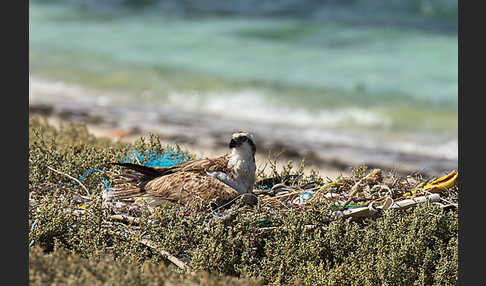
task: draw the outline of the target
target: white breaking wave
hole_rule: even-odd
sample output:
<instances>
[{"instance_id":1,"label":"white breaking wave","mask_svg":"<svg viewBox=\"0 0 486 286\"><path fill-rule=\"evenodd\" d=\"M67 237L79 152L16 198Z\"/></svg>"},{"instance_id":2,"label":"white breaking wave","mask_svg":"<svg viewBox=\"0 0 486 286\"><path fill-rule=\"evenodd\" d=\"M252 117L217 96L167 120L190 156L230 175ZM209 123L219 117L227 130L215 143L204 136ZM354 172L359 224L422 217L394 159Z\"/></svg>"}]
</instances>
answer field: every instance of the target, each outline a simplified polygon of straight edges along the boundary
<instances>
[{"instance_id":1,"label":"white breaking wave","mask_svg":"<svg viewBox=\"0 0 486 286\"><path fill-rule=\"evenodd\" d=\"M378 144L390 150L412 154L426 155L454 160L458 159L458 142L457 138L432 142L424 142L424 140L400 140L396 138L375 138L367 136L365 132L358 137L346 133L346 126L382 128L386 129L392 125L391 118L360 108L344 108L333 110L310 111L302 108L292 108L276 102L271 102L261 91L249 89L232 93L218 93L204 94L171 92L164 104L178 110L210 114L222 120L228 120L235 119L260 124L301 127L296 141L318 141L333 142L337 144L350 145L358 144L363 147L372 148ZM138 103L140 108L144 106L140 96L122 96L118 93L97 90L58 81L47 80L29 76L29 103L36 103L63 104L69 103L73 108L78 104L96 105L101 106L124 105L128 108ZM161 102L149 105L151 112L144 112L140 116L120 118L120 123L128 121L136 122L142 120L153 119L155 123L158 116L156 105ZM322 132L327 128L338 127L344 126L340 132Z\"/></svg>"},{"instance_id":2,"label":"white breaking wave","mask_svg":"<svg viewBox=\"0 0 486 286\"><path fill-rule=\"evenodd\" d=\"M257 90L249 89L232 93L206 94L171 92L169 95L169 104L188 111L196 111L224 116L225 117L256 121L262 121L275 124L289 124L297 126L302 126L337 127L344 124L348 126L352 124L357 126L386 128L390 127L392 123L391 119L379 114L364 109L352 107L333 110L310 111L302 108L294 108L277 103L270 102L263 93Z\"/></svg>"},{"instance_id":3,"label":"white breaking wave","mask_svg":"<svg viewBox=\"0 0 486 286\"><path fill-rule=\"evenodd\" d=\"M29 79L29 101L34 103L40 101L54 103L59 99L68 100L74 100L77 102L81 102L90 103L94 102L99 105L110 105L116 102L117 98L117 94L108 92L91 89L76 85L70 84L60 81L48 80L30 76Z\"/></svg>"}]
</instances>

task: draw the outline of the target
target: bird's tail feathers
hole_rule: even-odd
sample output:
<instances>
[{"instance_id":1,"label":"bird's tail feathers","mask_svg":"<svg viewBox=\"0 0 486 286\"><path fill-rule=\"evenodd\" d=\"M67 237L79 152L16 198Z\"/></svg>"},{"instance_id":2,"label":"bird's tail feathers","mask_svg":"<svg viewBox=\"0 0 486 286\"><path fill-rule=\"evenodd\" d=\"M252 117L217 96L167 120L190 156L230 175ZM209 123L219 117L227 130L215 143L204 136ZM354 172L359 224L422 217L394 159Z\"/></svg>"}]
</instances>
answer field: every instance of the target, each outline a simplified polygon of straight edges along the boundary
<instances>
[{"instance_id":1,"label":"bird's tail feathers","mask_svg":"<svg viewBox=\"0 0 486 286\"><path fill-rule=\"evenodd\" d=\"M113 186L107 194L107 199L117 199L117 200L137 197L142 195L146 193L144 188L147 183L154 178L160 175L157 170L152 167L148 167L140 165L129 163L112 163L110 164L122 166L129 169L117 175L113 180Z\"/></svg>"},{"instance_id":2,"label":"bird's tail feathers","mask_svg":"<svg viewBox=\"0 0 486 286\"><path fill-rule=\"evenodd\" d=\"M152 167L131 163L111 163L109 164L121 166L128 169L136 171L144 175L151 177L157 177L163 175L170 168L168 167Z\"/></svg>"},{"instance_id":3,"label":"bird's tail feathers","mask_svg":"<svg viewBox=\"0 0 486 286\"><path fill-rule=\"evenodd\" d=\"M146 191L140 188L131 186L127 186L126 188L113 188L108 194L108 199L114 199L118 200L131 198L138 197L144 194L145 192Z\"/></svg>"}]
</instances>

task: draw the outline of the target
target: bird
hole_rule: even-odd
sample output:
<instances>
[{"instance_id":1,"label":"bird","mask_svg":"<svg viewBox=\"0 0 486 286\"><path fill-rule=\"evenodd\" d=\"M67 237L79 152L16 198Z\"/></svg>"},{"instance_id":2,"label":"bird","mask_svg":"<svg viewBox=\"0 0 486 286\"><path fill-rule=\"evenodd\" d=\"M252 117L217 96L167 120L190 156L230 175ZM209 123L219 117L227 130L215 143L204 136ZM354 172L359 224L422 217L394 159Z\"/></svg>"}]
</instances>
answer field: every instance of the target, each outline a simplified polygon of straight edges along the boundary
<instances>
[{"instance_id":1,"label":"bird","mask_svg":"<svg viewBox=\"0 0 486 286\"><path fill-rule=\"evenodd\" d=\"M185 205L198 210L218 207L234 199L240 195L244 196L252 193L255 180L255 173L256 169L255 158L256 148L254 135L248 132L239 131L232 134L229 144L229 152L219 157L202 159L184 162L170 167L153 167L130 163L110 163L125 168L125 172L121 173L116 184L110 193L110 197L117 199L138 198L138 201L144 201L151 208L165 204L169 202ZM254 204L256 195L252 197L249 204Z\"/></svg>"}]
</instances>

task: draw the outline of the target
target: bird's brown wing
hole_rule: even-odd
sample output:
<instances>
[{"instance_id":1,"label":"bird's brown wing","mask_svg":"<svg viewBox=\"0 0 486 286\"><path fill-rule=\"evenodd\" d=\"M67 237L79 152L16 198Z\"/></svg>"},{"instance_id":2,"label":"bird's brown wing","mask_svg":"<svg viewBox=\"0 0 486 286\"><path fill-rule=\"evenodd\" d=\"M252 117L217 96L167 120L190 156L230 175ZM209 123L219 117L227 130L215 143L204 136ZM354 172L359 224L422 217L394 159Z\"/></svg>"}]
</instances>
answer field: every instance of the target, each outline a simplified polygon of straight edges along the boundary
<instances>
[{"instance_id":1,"label":"bird's brown wing","mask_svg":"<svg viewBox=\"0 0 486 286\"><path fill-rule=\"evenodd\" d=\"M204 159L186 162L172 167L165 171L166 173L171 172L169 173L174 173L179 171L188 172L196 172L201 173L221 171L226 171L229 159L229 155L225 155L212 159Z\"/></svg>"},{"instance_id":2,"label":"bird's brown wing","mask_svg":"<svg viewBox=\"0 0 486 286\"><path fill-rule=\"evenodd\" d=\"M159 204L165 201L170 201L175 202L199 209L203 209L214 203L218 206L234 198L238 195L237 191L213 177L209 175L196 172L181 171L169 175L156 178L147 183L144 188L146 192L143 196L153 199L155 204Z\"/></svg>"},{"instance_id":3,"label":"bird's brown wing","mask_svg":"<svg viewBox=\"0 0 486 286\"><path fill-rule=\"evenodd\" d=\"M136 171L149 177L149 178L153 178L161 176L169 175L180 171L204 173L209 172L225 172L226 170L229 159L229 155L224 155L214 159L204 159L192 161L185 162L180 164L169 167L152 167L146 166L130 163L111 163L117 165Z\"/></svg>"},{"instance_id":4,"label":"bird's brown wing","mask_svg":"<svg viewBox=\"0 0 486 286\"><path fill-rule=\"evenodd\" d=\"M208 205L213 202L218 205L221 203L231 199L238 195L237 191L206 173L211 172L225 172L227 167L229 156L225 155L214 159L205 159L186 162L170 167L151 167L129 163L112 163L130 169L118 176L110 196L117 199L123 199L143 196L154 200L153 204L157 205L165 201L171 201L189 205L200 208Z\"/></svg>"}]
</instances>

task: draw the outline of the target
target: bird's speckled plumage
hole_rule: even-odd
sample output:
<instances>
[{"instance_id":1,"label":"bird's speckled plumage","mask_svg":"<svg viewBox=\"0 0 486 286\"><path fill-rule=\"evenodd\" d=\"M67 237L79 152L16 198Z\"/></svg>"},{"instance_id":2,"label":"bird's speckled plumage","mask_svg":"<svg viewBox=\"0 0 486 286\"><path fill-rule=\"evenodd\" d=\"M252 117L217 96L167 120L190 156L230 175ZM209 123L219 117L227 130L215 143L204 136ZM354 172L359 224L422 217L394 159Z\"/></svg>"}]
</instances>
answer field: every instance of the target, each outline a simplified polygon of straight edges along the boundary
<instances>
[{"instance_id":1,"label":"bird's speckled plumage","mask_svg":"<svg viewBox=\"0 0 486 286\"><path fill-rule=\"evenodd\" d=\"M129 163L114 163L130 170L121 174L111 196L118 199L134 197L141 197L153 207L168 202L174 202L190 206L201 210L213 204L220 205L234 198L239 194L251 192L255 181L255 146L253 136L243 131L233 134L230 144L231 151L227 154L213 159L206 159L191 161L170 167L150 167Z\"/></svg>"}]
</instances>

